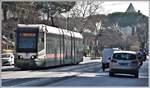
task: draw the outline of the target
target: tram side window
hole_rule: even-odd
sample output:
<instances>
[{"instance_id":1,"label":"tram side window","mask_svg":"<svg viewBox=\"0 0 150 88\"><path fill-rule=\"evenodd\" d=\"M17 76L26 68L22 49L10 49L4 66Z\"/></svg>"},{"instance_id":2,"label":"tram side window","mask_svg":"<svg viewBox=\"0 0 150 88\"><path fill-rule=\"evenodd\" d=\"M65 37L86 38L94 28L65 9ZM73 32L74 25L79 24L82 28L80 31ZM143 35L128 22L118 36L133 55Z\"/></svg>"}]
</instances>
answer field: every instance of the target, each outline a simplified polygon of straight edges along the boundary
<instances>
[{"instance_id":1,"label":"tram side window","mask_svg":"<svg viewBox=\"0 0 150 88\"><path fill-rule=\"evenodd\" d=\"M68 37L64 36L64 55L67 56L67 38Z\"/></svg>"},{"instance_id":2,"label":"tram side window","mask_svg":"<svg viewBox=\"0 0 150 88\"><path fill-rule=\"evenodd\" d=\"M69 45L70 49L69 47L70 57L71 55L71 47L72 49L71 44L71 37L69 37Z\"/></svg>"},{"instance_id":3,"label":"tram side window","mask_svg":"<svg viewBox=\"0 0 150 88\"><path fill-rule=\"evenodd\" d=\"M83 52L83 47L82 40L80 39L76 39L76 51L78 55L81 54L82 50Z\"/></svg>"},{"instance_id":4,"label":"tram side window","mask_svg":"<svg viewBox=\"0 0 150 88\"><path fill-rule=\"evenodd\" d=\"M79 51L79 42L77 38L75 43L77 44L75 44L76 46L75 50L77 55L78 55Z\"/></svg>"},{"instance_id":5,"label":"tram side window","mask_svg":"<svg viewBox=\"0 0 150 88\"><path fill-rule=\"evenodd\" d=\"M47 35L46 48L47 46L46 51L48 53L54 53L52 54L59 52L61 50L58 49L59 39L58 41L58 36L57 35L49 34ZM59 50L59 51L58 52L58 50Z\"/></svg>"},{"instance_id":6,"label":"tram side window","mask_svg":"<svg viewBox=\"0 0 150 88\"><path fill-rule=\"evenodd\" d=\"M63 37L63 35L60 41L61 41L61 53L65 52L63 50L64 46Z\"/></svg>"},{"instance_id":7,"label":"tram side window","mask_svg":"<svg viewBox=\"0 0 150 88\"><path fill-rule=\"evenodd\" d=\"M83 49L83 43L81 42L83 42L81 38L79 41L79 48L81 52Z\"/></svg>"},{"instance_id":8,"label":"tram side window","mask_svg":"<svg viewBox=\"0 0 150 88\"><path fill-rule=\"evenodd\" d=\"M60 38L57 38L57 53L60 53Z\"/></svg>"},{"instance_id":9,"label":"tram side window","mask_svg":"<svg viewBox=\"0 0 150 88\"><path fill-rule=\"evenodd\" d=\"M71 53L71 42L70 38L72 37L66 36L66 43L67 55L70 55Z\"/></svg>"},{"instance_id":10,"label":"tram side window","mask_svg":"<svg viewBox=\"0 0 150 88\"><path fill-rule=\"evenodd\" d=\"M55 40L52 38L54 37L48 36L47 35L46 47L47 47L46 50L47 53L54 53L53 50L54 52L54 48Z\"/></svg>"},{"instance_id":11,"label":"tram side window","mask_svg":"<svg viewBox=\"0 0 150 88\"><path fill-rule=\"evenodd\" d=\"M44 49L44 32L40 32L39 34L38 43L38 51L42 51L40 50Z\"/></svg>"},{"instance_id":12,"label":"tram side window","mask_svg":"<svg viewBox=\"0 0 150 88\"><path fill-rule=\"evenodd\" d=\"M70 54L69 55L70 49L70 42L72 41L70 41L68 36L64 36L64 54L66 59L68 59Z\"/></svg>"}]
</instances>

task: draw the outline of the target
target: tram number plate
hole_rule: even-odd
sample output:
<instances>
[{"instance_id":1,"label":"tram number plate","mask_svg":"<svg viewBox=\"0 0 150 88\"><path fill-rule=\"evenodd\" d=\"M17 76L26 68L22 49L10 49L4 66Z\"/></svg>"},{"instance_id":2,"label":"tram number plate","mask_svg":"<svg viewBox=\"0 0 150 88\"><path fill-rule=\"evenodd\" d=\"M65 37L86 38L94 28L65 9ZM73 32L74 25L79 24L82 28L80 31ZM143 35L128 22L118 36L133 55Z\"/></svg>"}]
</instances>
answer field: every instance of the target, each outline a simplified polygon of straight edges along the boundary
<instances>
[{"instance_id":1,"label":"tram number plate","mask_svg":"<svg viewBox=\"0 0 150 88\"><path fill-rule=\"evenodd\" d=\"M29 55L29 53L26 53L27 58Z\"/></svg>"}]
</instances>

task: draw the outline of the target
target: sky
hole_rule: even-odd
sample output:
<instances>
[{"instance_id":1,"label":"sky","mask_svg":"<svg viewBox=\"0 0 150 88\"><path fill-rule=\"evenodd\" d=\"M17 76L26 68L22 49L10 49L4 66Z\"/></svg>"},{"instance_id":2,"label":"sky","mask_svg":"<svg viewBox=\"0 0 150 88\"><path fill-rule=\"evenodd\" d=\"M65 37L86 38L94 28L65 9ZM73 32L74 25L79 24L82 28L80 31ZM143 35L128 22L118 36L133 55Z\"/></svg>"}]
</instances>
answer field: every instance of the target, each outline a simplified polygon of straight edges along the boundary
<instances>
[{"instance_id":1,"label":"sky","mask_svg":"<svg viewBox=\"0 0 150 88\"><path fill-rule=\"evenodd\" d=\"M102 6L104 10L105 11L100 12L103 14L107 14L115 12L125 12L127 9L130 3L132 3L133 6L136 11L140 10L141 13L147 16L149 16L149 1L105 1L102 5Z\"/></svg>"},{"instance_id":2,"label":"sky","mask_svg":"<svg viewBox=\"0 0 150 88\"><path fill-rule=\"evenodd\" d=\"M104 2L100 5L102 5L102 9L100 9L95 13L100 14L105 14L105 15L116 12L125 12L130 4L131 2L136 12L138 12L139 9L141 13L147 16L149 16L149 10L150 12L149 7L149 1L102 1ZM67 13L65 13L61 14L65 17L67 17Z\"/></svg>"}]
</instances>

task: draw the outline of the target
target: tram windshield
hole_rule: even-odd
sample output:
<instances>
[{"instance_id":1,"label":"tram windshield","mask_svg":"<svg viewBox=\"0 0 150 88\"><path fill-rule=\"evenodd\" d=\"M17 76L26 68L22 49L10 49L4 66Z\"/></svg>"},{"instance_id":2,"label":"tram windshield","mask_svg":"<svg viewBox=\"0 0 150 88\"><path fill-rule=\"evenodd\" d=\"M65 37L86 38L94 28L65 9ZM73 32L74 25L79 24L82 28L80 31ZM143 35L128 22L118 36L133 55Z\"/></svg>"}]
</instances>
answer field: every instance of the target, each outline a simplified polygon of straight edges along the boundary
<instances>
[{"instance_id":1,"label":"tram windshield","mask_svg":"<svg viewBox=\"0 0 150 88\"><path fill-rule=\"evenodd\" d=\"M19 43L19 47L17 48L36 48L36 36L35 38L36 34L34 33L20 33Z\"/></svg>"},{"instance_id":2,"label":"tram windshield","mask_svg":"<svg viewBox=\"0 0 150 88\"><path fill-rule=\"evenodd\" d=\"M37 50L37 32L33 32L29 31L30 32L26 31L19 31L17 34L17 48L16 46L17 51L22 52L36 52Z\"/></svg>"}]
</instances>

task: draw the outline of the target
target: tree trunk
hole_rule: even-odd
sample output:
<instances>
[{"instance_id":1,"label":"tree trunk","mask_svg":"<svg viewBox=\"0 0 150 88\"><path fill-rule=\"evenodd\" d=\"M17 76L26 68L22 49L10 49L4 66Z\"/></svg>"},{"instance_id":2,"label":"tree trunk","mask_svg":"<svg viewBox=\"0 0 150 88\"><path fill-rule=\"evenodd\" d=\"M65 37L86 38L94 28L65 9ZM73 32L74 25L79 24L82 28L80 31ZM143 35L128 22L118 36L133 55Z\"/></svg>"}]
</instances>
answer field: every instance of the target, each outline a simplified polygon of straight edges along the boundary
<instances>
[{"instance_id":1,"label":"tree trunk","mask_svg":"<svg viewBox=\"0 0 150 88\"><path fill-rule=\"evenodd\" d=\"M7 9L3 9L3 13L4 21L8 20L7 19Z\"/></svg>"},{"instance_id":2,"label":"tree trunk","mask_svg":"<svg viewBox=\"0 0 150 88\"><path fill-rule=\"evenodd\" d=\"M49 14L49 10L47 13L47 23L49 20L49 16L50 18Z\"/></svg>"},{"instance_id":3,"label":"tree trunk","mask_svg":"<svg viewBox=\"0 0 150 88\"><path fill-rule=\"evenodd\" d=\"M56 26L54 24L54 17L51 16L51 20L52 26Z\"/></svg>"}]
</instances>

